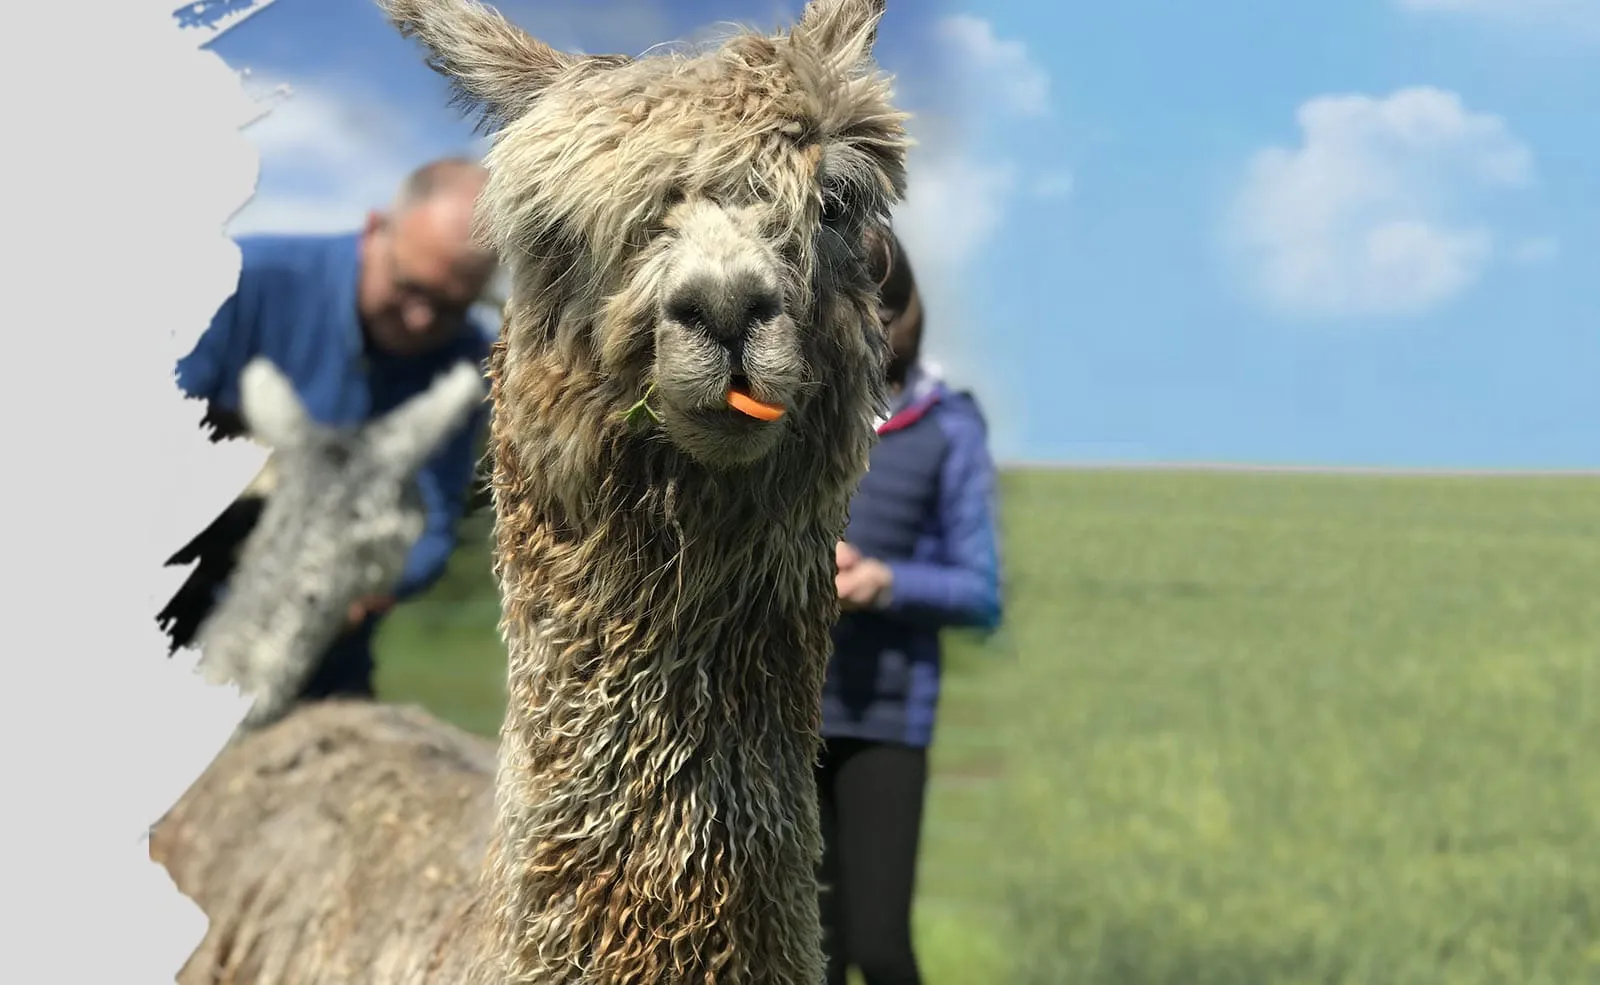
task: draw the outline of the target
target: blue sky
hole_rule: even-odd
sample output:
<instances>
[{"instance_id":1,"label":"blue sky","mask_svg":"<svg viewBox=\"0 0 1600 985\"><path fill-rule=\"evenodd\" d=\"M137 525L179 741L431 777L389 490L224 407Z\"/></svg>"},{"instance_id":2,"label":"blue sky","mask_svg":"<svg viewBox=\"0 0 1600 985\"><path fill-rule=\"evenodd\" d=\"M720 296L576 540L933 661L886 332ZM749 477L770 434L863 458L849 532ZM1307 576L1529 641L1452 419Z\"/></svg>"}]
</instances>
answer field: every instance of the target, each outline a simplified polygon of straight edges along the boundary
<instances>
[{"instance_id":1,"label":"blue sky","mask_svg":"<svg viewBox=\"0 0 1600 985\"><path fill-rule=\"evenodd\" d=\"M1281 4L1120 0L1115 4L892 0L879 55L916 117L911 191L897 219L928 296L930 350L951 377L975 388L990 414L996 455L1007 461L1194 461L1433 467L1589 468L1600 460L1600 131L1593 123L1593 94L1600 91L1600 0L1302 0ZM286 83L294 92L250 131L263 151L260 189L234 230L348 228L387 197L404 171L431 155L479 148L466 123L444 104L444 86L366 0L278 0L217 38L211 49L264 87ZM798 0L512 0L500 9L555 45L633 53L728 19L775 27L798 9Z\"/></svg>"}]
</instances>

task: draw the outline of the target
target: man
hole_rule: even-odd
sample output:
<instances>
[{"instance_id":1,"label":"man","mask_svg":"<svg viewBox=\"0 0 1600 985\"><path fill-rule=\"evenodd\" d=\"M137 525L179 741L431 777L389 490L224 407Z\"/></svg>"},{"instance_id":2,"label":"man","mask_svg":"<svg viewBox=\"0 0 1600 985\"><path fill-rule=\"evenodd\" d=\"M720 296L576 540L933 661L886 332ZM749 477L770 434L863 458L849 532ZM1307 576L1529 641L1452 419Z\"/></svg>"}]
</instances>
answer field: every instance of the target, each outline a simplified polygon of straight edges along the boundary
<instances>
[{"instance_id":1,"label":"man","mask_svg":"<svg viewBox=\"0 0 1600 985\"><path fill-rule=\"evenodd\" d=\"M252 357L265 356L290 378L311 414L326 425L353 425L385 413L426 388L435 376L463 359L482 366L489 338L468 314L496 269L495 257L474 245L471 230L474 204L487 176L477 163L453 157L428 163L408 177L389 211L372 211L359 234L241 237L242 268L236 292L223 305L192 351L177 364L178 385L190 396L208 402L207 420L219 431L238 431L239 374ZM486 412L480 408L416 476L427 508L426 529L414 548L393 595L360 599L351 608L346 629L303 692L303 699L373 695L372 637L381 618L395 603L424 591L442 575L454 545ZM209 544L199 551L231 553L248 532L249 523L235 525L226 545ZM184 587L208 609L220 584ZM203 614L189 613L187 621L196 624ZM218 577L202 558L209 579Z\"/></svg>"}]
</instances>

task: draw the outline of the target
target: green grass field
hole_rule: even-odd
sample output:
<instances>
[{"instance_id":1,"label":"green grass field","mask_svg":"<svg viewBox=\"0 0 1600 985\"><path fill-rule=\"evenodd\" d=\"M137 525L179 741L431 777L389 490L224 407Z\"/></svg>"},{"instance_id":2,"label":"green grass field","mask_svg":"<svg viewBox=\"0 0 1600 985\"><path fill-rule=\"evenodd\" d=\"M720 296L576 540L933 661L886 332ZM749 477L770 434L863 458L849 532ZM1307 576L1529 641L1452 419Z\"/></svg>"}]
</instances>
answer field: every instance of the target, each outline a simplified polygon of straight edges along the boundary
<instances>
[{"instance_id":1,"label":"green grass field","mask_svg":"<svg viewBox=\"0 0 1600 985\"><path fill-rule=\"evenodd\" d=\"M929 985L1575 985L1600 981L1600 768L1589 752L1600 747L1600 481L1568 478L1419 478L1270 474L1022 472L1005 476L1003 494L1009 610L1006 631L988 642L953 638L916 920ZM492 735L503 709L502 664L482 526L470 527L445 583L389 620L379 651L385 697L420 701L460 725Z\"/></svg>"}]
</instances>

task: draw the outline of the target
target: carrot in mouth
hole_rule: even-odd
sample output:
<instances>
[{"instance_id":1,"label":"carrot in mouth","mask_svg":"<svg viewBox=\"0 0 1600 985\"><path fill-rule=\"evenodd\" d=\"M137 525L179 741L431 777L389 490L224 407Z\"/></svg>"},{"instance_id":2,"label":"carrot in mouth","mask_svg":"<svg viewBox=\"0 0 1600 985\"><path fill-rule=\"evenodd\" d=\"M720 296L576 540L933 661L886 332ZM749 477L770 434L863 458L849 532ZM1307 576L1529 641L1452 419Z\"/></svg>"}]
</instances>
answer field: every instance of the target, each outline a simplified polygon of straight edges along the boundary
<instances>
[{"instance_id":1,"label":"carrot in mouth","mask_svg":"<svg viewBox=\"0 0 1600 985\"><path fill-rule=\"evenodd\" d=\"M727 394L727 403L731 408L758 420L771 422L783 416L784 409L780 406L759 401L739 388L730 388Z\"/></svg>"}]
</instances>

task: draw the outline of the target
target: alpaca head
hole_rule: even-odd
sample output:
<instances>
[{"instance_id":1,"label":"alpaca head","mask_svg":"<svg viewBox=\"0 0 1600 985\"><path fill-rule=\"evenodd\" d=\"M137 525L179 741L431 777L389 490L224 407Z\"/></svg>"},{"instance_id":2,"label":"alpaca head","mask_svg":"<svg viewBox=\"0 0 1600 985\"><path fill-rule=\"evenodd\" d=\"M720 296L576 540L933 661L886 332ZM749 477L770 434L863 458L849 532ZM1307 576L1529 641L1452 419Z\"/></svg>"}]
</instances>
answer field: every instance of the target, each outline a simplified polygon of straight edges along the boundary
<instances>
[{"instance_id":1,"label":"alpaca head","mask_svg":"<svg viewBox=\"0 0 1600 985\"><path fill-rule=\"evenodd\" d=\"M352 509L363 508L364 490L399 489L465 419L483 395L483 379L475 366L462 362L438 377L429 388L383 416L354 428L327 427L314 422L289 380L265 357L250 361L240 376L240 408L253 438L272 449L277 462L275 486L281 490L287 482L296 488L285 498L298 499L295 491L332 489L347 493L339 499ZM347 509L342 515L347 520L352 515Z\"/></svg>"},{"instance_id":2,"label":"alpaca head","mask_svg":"<svg viewBox=\"0 0 1600 985\"><path fill-rule=\"evenodd\" d=\"M863 468L872 415L882 400L883 337L875 316L869 237L904 191L907 139L886 78L871 63L883 0L811 0L792 29L772 35L742 32L701 53L635 57L559 53L471 0L377 0L402 33L419 38L463 101L482 110L498 131L479 212L480 230L511 270L512 293L506 317L502 414L525 390L563 388L562 414L585 418L554 443L570 449L664 438L682 468L780 475L789 451L813 457L823 442ZM730 407L735 392L782 411L771 421ZM546 459L558 453L547 447L522 457Z\"/></svg>"}]
</instances>

